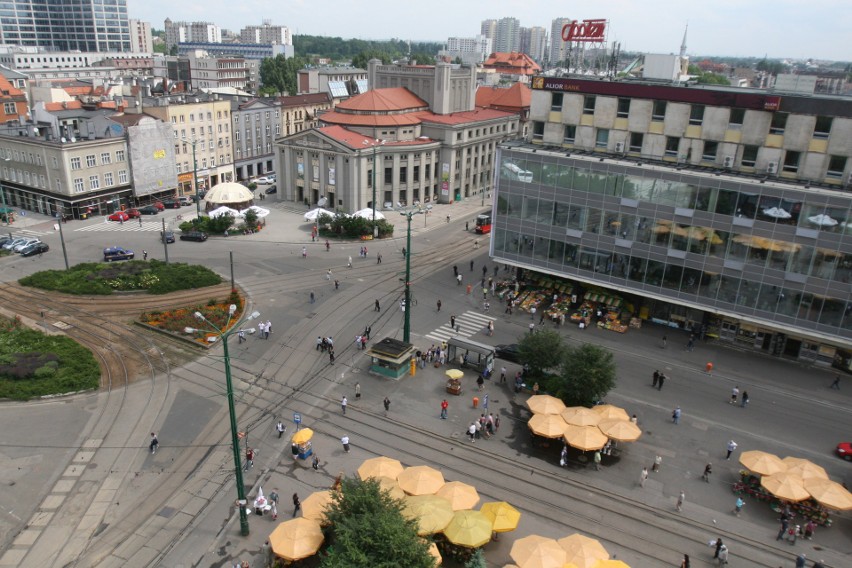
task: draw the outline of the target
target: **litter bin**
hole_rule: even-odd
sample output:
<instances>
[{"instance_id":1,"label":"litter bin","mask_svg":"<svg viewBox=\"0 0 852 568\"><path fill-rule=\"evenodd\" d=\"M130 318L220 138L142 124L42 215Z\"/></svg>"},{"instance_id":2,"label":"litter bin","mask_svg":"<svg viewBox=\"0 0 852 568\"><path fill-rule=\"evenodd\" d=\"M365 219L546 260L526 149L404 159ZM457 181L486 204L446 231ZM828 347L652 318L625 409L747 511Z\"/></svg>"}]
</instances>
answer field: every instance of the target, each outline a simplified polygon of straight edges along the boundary
<instances>
[{"instance_id":1,"label":"litter bin","mask_svg":"<svg viewBox=\"0 0 852 568\"><path fill-rule=\"evenodd\" d=\"M708 374L713 372L712 371L714 366L712 362L707 362L706 365L706 371Z\"/></svg>"},{"instance_id":2,"label":"litter bin","mask_svg":"<svg viewBox=\"0 0 852 568\"><path fill-rule=\"evenodd\" d=\"M473 397L472 401L473 407L474 409L478 408L479 400L479 398L477 397Z\"/></svg>"},{"instance_id":3,"label":"litter bin","mask_svg":"<svg viewBox=\"0 0 852 568\"><path fill-rule=\"evenodd\" d=\"M466 287L466 294L469 295L470 295L472 290L472 287L469 283Z\"/></svg>"}]
</instances>

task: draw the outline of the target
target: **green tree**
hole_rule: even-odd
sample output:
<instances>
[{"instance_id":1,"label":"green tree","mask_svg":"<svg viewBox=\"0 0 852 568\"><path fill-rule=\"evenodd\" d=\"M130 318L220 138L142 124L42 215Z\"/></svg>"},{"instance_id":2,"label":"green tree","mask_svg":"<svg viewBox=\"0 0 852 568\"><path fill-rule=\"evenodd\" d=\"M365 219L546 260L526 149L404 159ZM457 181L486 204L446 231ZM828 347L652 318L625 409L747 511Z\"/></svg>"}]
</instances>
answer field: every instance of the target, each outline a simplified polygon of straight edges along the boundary
<instances>
[{"instance_id":1,"label":"green tree","mask_svg":"<svg viewBox=\"0 0 852 568\"><path fill-rule=\"evenodd\" d=\"M411 53L409 60L416 61L418 65L435 65L435 55L430 55L429 53L421 52Z\"/></svg>"},{"instance_id":2,"label":"green tree","mask_svg":"<svg viewBox=\"0 0 852 568\"><path fill-rule=\"evenodd\" d=\"M483 553L481 548L477 548L471 556L469 560L465 564L465 568L487 568L487 564Z\"/></svg>"},{"instance_id":3,"label":"green tree","mask_svg":"<svg viewBox=\"0 0 852 568\"><path fill-rule=\"evenodd\" d=\"M402 502L391 497L387 491L382 491L377 481L373 479L363 481L356 478L342 479L341 489L333 494L333 500L326 513L329 524L327 536L328 547L322 555L321 568L337 568L343 566L350 568L395 568L401 566L408 568L434 568L434 560L429 553L429 543L417 536L416 523L402 515Z\"/></svg>"},{"instance_id":4,"label":"green tree","mask_svg":"<svg viewBox=\"0 0 852 568\"><path fill-rule=\"evenodd\" d=\"M526 334L520 341L518 345L519 360L528 366L531 373L534 377L542 377L550 369L554 369L560 366L565 348L562 342L562 338L557 332L550 330L543 330L533 334Z\"/></svg>"},{"instance_id":5,"label":"green tree","mask_svg":"<svg viewBox=\"0 0 852 568\"><path fill-rule=\"evenodd\" d=\"M569 406L583 406L590 407L603 398L616 385L616 367L612 353L607 349L591 344L582 344L577 347L564 349L558 373L545 378L544 385L547 392L559 398Z\"/></svg>"},{"instance_id":6,"label":"green tree","mask_svg":"<svg viewBox=\"0 0 852 568\"><path fill-rule=\"evenodd\" d=\"M707 72L702 74L698 77L697 82L699 84L729 85L730 85L730 81L724 76L716 73Z\"/></svg>"},{"instance_id":7,"label":"green tree","mask_svg":"<svg viewBox=\"0 0 852 568\"><path fill-rule=\"evenodd\" d=\"M359 53L352 58L352 66L361 69L367 69L367 63L372 59L381 59L383 64L389 64L393 61L391 56L388 52L373 50L366 50Z\"/></svg>"},{"instance_id":8,"label":"green tree","mask_svg":"<svg viewBox=\"0 0 852 568\"><path fill-rule=\"evenodd\" d=\"M299 57L286 58L282 53L273 58L266 58L262 60L260 68L260 76L262 85L261 94L271 94L277 92L283 92L294 95L297 91L297 72L305 66L306 61Z\"/></svg>"}]
</instances>

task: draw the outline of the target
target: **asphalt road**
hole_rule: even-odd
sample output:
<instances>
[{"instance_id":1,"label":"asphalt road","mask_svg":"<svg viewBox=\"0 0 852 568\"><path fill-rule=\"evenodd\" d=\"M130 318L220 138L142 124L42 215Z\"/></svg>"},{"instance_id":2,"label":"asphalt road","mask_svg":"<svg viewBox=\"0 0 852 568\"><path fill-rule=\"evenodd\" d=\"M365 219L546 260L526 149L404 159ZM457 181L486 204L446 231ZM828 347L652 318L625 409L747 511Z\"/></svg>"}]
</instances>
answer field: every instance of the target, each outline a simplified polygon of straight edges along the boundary
<instances>
[{"instance_id":1,"label":"asphalt road","mask_svg":"<svg viewBox=\"0 0 852 568\"><path fill-rule=\"evenodd\" d=\"M260 205L273 207L266 230L253 236L169 244L170 260L204 263L227 276L232 250L236 279L274 329L269 341L252 338L231 348L242 432L259 452L255 467L246 474L247 488L307 493L327 487L338 473L352 474L364 458L387 453L410 465L425 463L444 469L446 477L474 483L486 500L509 500L524 512L520 529L485 547L490 564L503 565L514 537L535 533L558 538L579 530L601 539L610 551L634 567L676 565L684 552L699 566L710 559L706 541L722 534L738 566L792 566L795 553L804 551L811 560L822 554L832 567L849 560L852 525L848 513L835 515L834 527L818 530L815 539L792 546L774 542L777 525L767 505L749 499L741 518L732 516L738 454L751 448L808 458L825 467L834 479L848 478L851 466L831 456L835 443L852 435L848 386L838 393L827 388L834 374L707 343L687 353L684 338L667 329L668 349L659 348L660 329L649 327L622 335L595 329L562 328L567 341L590 341L613 349L619 368L619 385L606 399L636 414L645 434L599 473L575 463L566 470L557 466L558 449L532 448L525 424L524 398L499 385L488 384L489 410L504 417L497 439L469 445L462 432L479 411L471 408L472 379L461 397L451 399L449 420L436 418L443 393L442 371L428 368L397 383L367 375L364 354L355 350L351 340L370 324L375 338L401 336L401 238L369 244L368 259L358 257L360 243L324 245L314 242L300 217L268 200ZM232 514L233 488L221 359L215 349L207 356L125 390L112 431L96 434L99 418L116 403L115 392L26 405L6 404L0 420L7 441L0 473L7 482L1 494L3 550L0 566L221 566L240 558L259 563L262 542L274 526L268 519L251 517L252 535L242 540ZM446 225L441 207L422 224L414 218L413 342L424 346L453 313L471 322L464 332L485 343L510 343L526 331L529 316L506 316L494 306L495 334L491 339L475 329L482 316L481 302L453 282L452 265L457 263L466 279L480 276L483 263L493 269L484 246L476 250L462 223L482 209L475 204L452 209L453 223ZM98 260L103 246L122 245L162 258L158 227L146 218L140 230L96 220L63 225L71 263ZM272 433L278 416L288 422L295 411L318 433L314 443L323 465L319 474L290 458L288 444ZM57 235L47 234L51 250L42 259L0 258L2 279L15 279L38 268L63 266ZM339 356L333 368L314 349L316 335L334 335ZM664 466L640 489L639 471L659 453ZM752 403L745 409L727 404L732 386L748 390ZM658 367L671 377L660 392L650 387L651 374ZM162 449L152 457L145 446L149 430L159 432ZM706 462L714 462L714 481L707 485L698 479ZM338 441L343 432L353 437L353 453L344 454ZM684 513L674 512L674 500L681 489L688 495ZM731 461L725 461L725 444L733 438L739 446ZM674 426L669 417L675 404L684 409L681 423ZM339 399L346 393L351 403L347 417L340 416ZM393 400L388 418L380 406L384 395ZM363 399L354 403L354 382L361 382ZM329 268L340 283L338 291L324 276ZM716 365L712 377L702 371L708 360ZM380 299L384 311L373 312L373 300ZM301 246L309 247L308 259L301 259ZM312 290L318 302L307 301Z\"/></svg>"}]
</instances>

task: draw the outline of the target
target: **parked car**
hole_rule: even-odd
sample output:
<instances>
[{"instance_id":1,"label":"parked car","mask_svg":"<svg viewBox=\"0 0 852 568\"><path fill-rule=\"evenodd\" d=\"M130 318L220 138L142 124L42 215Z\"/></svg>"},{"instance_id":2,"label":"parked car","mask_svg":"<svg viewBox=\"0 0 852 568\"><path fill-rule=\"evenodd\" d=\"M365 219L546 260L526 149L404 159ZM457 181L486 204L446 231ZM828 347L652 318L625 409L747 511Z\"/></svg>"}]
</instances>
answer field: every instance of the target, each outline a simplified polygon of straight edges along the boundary
<instances>
[{"instance_id":1,"label":"parked car","mask_svg":"<svg viewBox=\"0 0 852 568\"><path fill-rule=\"evenodd\" d=\"M165 200L161 203L164 207L165 208L174 209L178 209L181 207L181 203L177 200L175 199L168 199L170 200Z\"/></svg>"},{"instance_id":2,"label":"parked car","mask_svg":"<svg viewBox=\"0 0 852 568\"><path fill-rule=\"evenodd\" d=\"M520 363L519 357L518 344L503 344L495 346L496 357L511 362Z\"/></svg>"},{"instance_id":3,"label":"parked car","mask_svg":"<svg viewBox=\"0 0 852 568\"><path fill-rule=\"evenodd\" d=\"M837 455L847 461L852 461L852 443L848 442L842 442L837 445L836 450Z\"/></svg>"},{"instance_id":4,"label":"parked car","mask_svg":"<svg viewBox=\"0 0 852 568\"><path fill-rule=\"evenodd\" d=\"M11 250L19 244L23 243L27 239L24 237L16 237L8 240L2 245L2 249Z\"/></svg>"},{"instance_id":5,"label":"parked car","mask_svg":"<svg viewBox=\"0 0 852 568\"><path fill-rule=\"evenodd\" d=\"M137 210L139 209L132 208L124 211L131 219L133 218L137 218L141 216L141 213Z\"/></svg>"},{"instance_id":6,"label":"parked car","mask_svg":"<svg viewBox=\"0 0 852 568\"><path fill-rule=\"evenodd\" d=\"M182 196L178 198L178 202L179 202L181 206L188 206L193 204L194 202L193 198L192 198L188 196Z\"/></svg>"},{"instance_id":7,"label":"parked car","mask_svg":"<svg viewBox=\"0 0 852 568\"><path fill-rule=\"evenodd\" d=\"M202 242L208 240L208 235L201 231L189 231L181 234L180 240L184 240Z\"/></svg>"},{"instance_id":8,"label":"parked car","mask_svg":"<svg viewBox=\"0 0 852 568\"><path fill-rule=\"evenodd\" d=\"M129 215L123 211L117 211L107 217L109 221L114 221L121 222L126 221L130 219Z\"/></svg>"},{"instance_id":9,"label":"parked car","mask_svg":"<svg viewBox=\"0 0 852 568\"><path fill-rule=\"evenodd\" d=\"M277 187L274 185L271 186L265 190L265 194L273 194L277 193Z\"/></svg>"},{"instance_id":10,"label":"parked car","mask_svg":"<svg viewBox=\"0 0 852 568\"><path fill-rule=\"evenodd\" d=\"M21 242L14 246L13 246L11 250L18 253L25 248L30 245L41 241L37 238L26 238Z\"/></svg>"},{"instance_id":11,"label":"parked car","mask_svg":"<svg viewBox=\"0 0 852 568\"><path fill-rule=\"evenodd\" d=\"M17 238L10 235L6 235L1 237L0 238L0 248L4 248L6 244L10 243L16 239Z\"/></svg>"},{"instance_id":12,"label":"parked car","mask_svg":"<svg viewBox=\"0 0 852 568\"><path fill-rule=\"evenodd\" d=\"M141 207L137 210L142 215L156 215L159 213L159 209L152 205Z\"/></svg>"},{"instance_id":13,"label":"parked car","mask_svg":"<svg viewBox=\"0 0 852 568\"><path fill-rule=\"evenodd\" d=\"M164 232L161 231L161 240L167 244L176 242L175 241L175 236L174 232L170 230L167 230Z\"/></svg>"},{"instance_id":14,"label":"parked car","mask_svg":"<svg viewBox=\"0 0 852 568\"><path fill-rule=\"evenodd\" d=\"M158 201L151 204L155 207L160 211L162 211L165 209L165 205L160 201Z\"/></svg>"},{"instance_id":15,"label":"parked car","mask_svg":"<svg viewBox=\"0 0 852 568\"><path fill-rule=\"evenodd\" d=\"M20 256L27 257L49 251L49 246L45 243L40 241L35 243L31 244L24 248L20 252Z\"/></svg>"},{"instance_id":16,"label":"parked car","mask_svg":"<svg viewBox=\"0 0 852 568\"><path fill-rule=\"evenodd\" d=\"M275 180L273 178L266 176L263 177L255 178L254 182L260 185L268 185L274 183Z\"/></svg>"},{"instance_id":17,"label":"parked car","mask_svg":"<svg viewBox=\"0 0 852 568\"><path fill-rule=\"evenodd\" d=\"M108 247L103 250L104 261L107 262L133 259L135 255L134 251L118 246L116 247Z\"/></svg>"}]
</instances>

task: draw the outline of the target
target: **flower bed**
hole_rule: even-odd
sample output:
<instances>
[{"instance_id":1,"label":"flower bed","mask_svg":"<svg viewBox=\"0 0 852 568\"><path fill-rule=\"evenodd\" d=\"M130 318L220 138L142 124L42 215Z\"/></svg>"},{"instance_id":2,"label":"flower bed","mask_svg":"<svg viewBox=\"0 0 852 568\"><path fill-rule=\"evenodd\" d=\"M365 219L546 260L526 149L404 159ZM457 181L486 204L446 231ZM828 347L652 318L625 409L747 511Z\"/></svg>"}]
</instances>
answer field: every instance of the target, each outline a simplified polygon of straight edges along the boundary
<instances>
[{"instance_id":1,"label":"flower bed","mask_svg":"<svg viewBox=\"0 0 852 568\"><path fill-rule=\"evenodd\" d=\"M208 327L210 323L222 332L226 332L238 322L243 308L243 300L235 289L226 298L209 300L206 305L180 308L164 311L157 311L145 312L140 315L140 322L153 327L176 334L185 334L186 328L198 329L192 335L194 341L206 345L220 335ZM232 304L237 305L237 312L229 319L229 309ZM194 316L195 312L200 312L209 323L200 321Z\"/></svg>"}]
</instances>

